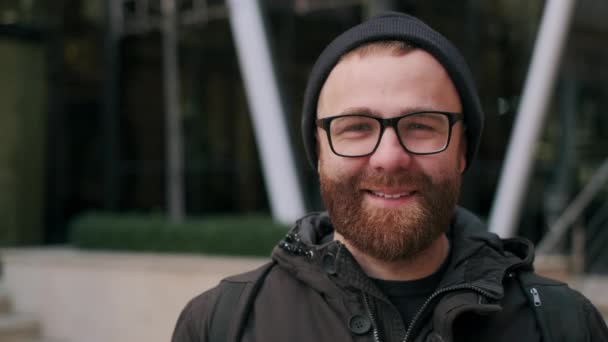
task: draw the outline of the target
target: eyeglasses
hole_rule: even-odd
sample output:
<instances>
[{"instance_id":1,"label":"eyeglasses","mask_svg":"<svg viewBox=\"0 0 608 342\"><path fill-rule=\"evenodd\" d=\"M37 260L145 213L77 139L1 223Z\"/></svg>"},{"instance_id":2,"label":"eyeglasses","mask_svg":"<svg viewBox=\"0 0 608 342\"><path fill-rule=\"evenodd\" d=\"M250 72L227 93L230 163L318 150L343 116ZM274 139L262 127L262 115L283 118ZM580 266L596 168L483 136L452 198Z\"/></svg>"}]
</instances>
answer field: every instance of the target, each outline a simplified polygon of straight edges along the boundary
<instances>
[{"instance_id":1,"label":"eyeglasses","mask_svg":"<svg viewBox=\"0 0 608 342\"><path fill-rule=\"evenodd\" d=\"M378 146L386 127L392 127L395 131L402 147L409 153L423 155L439 153L445 150L449 144L453 125L464 118L463 113L457 113L433 111L408 113L404 115L387 119L363 114L352 114L328 117L316 120L316 125L326 131L330 147L336 155L344 157L361 157L373 154Z\"/></svg>"}]
</instances>

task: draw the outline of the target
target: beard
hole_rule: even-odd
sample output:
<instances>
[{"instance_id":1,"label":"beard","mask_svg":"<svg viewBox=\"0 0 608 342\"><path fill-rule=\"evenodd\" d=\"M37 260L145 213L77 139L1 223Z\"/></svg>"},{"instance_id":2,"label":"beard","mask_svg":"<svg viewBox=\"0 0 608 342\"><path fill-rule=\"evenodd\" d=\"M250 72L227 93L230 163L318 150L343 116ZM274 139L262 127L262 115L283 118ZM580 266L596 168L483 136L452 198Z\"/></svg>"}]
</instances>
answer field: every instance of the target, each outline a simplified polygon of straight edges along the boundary
<instances>
[{"instance_id":1,"label":"beard","mask_svg":"<svg viewBox=\"0 0 608 342\"><path fill-rule=\"evenodd\" d=\"M411 259L427 248L447 230L459 197L461 176L457 171L436 182L429 176L422 173L407 173L383 174L369 171L360 173L348 178L333 181L321 171L320 175L321 195L336 232L340 233L354 248L378 260L388 262ZM412 199L399 208L381 208L365 202L364 196L369 193L362 189L381 189L384 188L404 188L417 190Z\"/></svg>"}]
</instances>

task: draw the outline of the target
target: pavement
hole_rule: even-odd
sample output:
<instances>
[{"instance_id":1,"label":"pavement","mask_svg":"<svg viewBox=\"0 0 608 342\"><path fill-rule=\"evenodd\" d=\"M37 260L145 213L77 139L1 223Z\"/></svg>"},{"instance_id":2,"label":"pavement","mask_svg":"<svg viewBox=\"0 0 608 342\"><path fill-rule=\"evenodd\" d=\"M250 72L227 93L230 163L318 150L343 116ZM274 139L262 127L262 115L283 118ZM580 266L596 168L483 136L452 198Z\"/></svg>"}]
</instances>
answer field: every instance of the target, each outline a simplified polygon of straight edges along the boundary
<instances>
[{"instance_id":1,"label":"pavement","mask_svg":"<svg viewBox=\"0 0 608 342\"><path fill-rule=\"evenodd\" d=\"M41 335L40 322L34 315L30 314L15 313L12 308L10 296L0 281L0 341L5 342L60 342L58 341L45 339Z\"/></svg>"}]
</instances>

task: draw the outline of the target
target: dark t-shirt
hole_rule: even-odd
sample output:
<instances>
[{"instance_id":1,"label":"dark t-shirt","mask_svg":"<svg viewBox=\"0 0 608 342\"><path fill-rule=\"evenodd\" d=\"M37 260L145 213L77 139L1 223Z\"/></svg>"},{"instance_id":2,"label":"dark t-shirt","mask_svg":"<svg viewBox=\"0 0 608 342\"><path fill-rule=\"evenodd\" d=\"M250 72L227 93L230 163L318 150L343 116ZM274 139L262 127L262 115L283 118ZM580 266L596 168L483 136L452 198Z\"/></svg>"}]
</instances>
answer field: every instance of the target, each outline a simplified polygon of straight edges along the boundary
<instances>
[{"instance_id":1,"label":"dark t-shirt","mask_svg":"<svg viewBox=\"0 0 608 342\"><path fill-rule=\"evenodd\" d=\"M441 267L434 273L424 278L410 281L395 281L389 280L373 279L376 284L387 296L400 313L406 328L407 328L418 311L424 303L437 288L448 263L449 256L443 263Z\"/></svg>"}]
</instances>

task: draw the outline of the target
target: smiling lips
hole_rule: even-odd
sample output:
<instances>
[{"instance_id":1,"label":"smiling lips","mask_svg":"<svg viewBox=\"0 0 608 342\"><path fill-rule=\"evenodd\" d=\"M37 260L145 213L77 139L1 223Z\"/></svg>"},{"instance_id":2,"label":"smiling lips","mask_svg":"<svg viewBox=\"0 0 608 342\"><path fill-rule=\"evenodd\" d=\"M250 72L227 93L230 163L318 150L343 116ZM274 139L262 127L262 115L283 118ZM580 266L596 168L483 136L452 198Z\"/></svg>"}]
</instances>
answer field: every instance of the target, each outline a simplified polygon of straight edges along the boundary
<instances>
[{"instance_id":1,"label":"smiling lips","mask_svg":"<svg viewBox=\"0 0 608 342\"><path fill-rule=\"evenodd\" d=\"M413 195L415 191L404 192L389 194L377 191L369 190L369 194L370 193L378 197L380 197L386 199L397 199Z\"/></svg>"}]
</instances>

